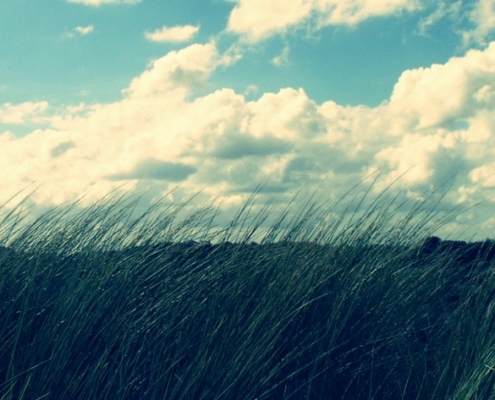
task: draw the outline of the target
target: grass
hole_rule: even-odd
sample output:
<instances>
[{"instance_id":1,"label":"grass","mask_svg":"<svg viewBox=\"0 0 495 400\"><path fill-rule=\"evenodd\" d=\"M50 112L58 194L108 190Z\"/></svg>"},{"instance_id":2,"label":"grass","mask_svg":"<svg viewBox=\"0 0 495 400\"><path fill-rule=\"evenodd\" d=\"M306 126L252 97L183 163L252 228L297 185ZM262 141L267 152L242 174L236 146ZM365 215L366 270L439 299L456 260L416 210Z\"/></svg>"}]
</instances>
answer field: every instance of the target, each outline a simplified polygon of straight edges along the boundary
<instances>
[{"instance_id":1,"label":"grass","mask_svg":"<svg viewBox=\"0 0 495 400\"><path fill-rule=\"evenodd\" d=\"M75 204L53 210L28 222L21 206L3 213L0 223L0 400L23 399L446 399L491 399L495 389L495 284L491 261L495 252L491 241L475 244L441 241L431 234L444 223L436 212L437 201L406 204L384 193L375 200L350 199L355 211L308 203L294 213L290 207L274 218L269 205L253 213L256 192L227 226L215 226L216 209L208 206L181 217L188 203L163 210L156 206L139 216L136 200L113 196L79 212ZM410 210L401 219L394 219L405 206Z\"/></svg>"}]
</instances>

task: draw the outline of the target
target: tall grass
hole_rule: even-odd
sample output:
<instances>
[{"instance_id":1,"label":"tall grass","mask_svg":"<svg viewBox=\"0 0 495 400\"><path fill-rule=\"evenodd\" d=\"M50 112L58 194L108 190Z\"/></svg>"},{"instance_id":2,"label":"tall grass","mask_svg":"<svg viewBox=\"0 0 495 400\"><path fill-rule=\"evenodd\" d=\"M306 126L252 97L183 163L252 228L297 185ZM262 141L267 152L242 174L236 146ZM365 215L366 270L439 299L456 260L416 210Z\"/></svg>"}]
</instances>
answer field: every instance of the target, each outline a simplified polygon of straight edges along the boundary
<instances>
[{"instance_id":1,"label":"tall grass","mask_svg":"<svg viewBox=\"0 0 495 400\"><path fill-rule=\"evenodd\" d=\"M227 226L215 226L216 209L211 205L182 217L187 203L166 209L154 207L139 216L136 200L115 196L76 213L77 204L55 209L28 223L20 207L13 212L4 211L0 230L0 399L455 399L492 399L495 381L495 283L492 268L492 242L475 245L439 241L430 237L444 222L436 212L436 201L410 204L385 193L376 200L350 199L355 211L308 202L300 210L288 208L274 217L268 205L253 214L256 195L251 198ZM396 218L406 206L410 210L401 219Z\"/></svg>"}]
</instances>

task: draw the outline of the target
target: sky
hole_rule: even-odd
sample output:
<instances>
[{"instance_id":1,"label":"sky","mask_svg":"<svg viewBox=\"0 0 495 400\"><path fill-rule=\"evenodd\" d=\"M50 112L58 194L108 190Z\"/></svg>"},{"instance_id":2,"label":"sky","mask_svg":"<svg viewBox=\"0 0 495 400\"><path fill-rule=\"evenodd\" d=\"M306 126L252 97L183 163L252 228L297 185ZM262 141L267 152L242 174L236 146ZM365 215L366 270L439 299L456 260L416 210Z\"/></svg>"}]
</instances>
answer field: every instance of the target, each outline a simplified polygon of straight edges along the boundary
<instances>
[{"instance_id":1,"label":"sky","mask_svg":"<svg viewBox=\"0 0 495 400\"><path fill-rule=\"evenodd\" d=\"M218 202L228 213L240 206L261 182L259 202L284 208L298 192L310 194L316 189L320 201L335 202L356 185L353 193L371 193L370 199L385 191L403 201L419 202L441 192L448 182L449 189L438 209L439 215L461 209L445 226L442 234L451 237L495 238L495 0L168 0L20 0L0 2L0 202L7 209L16 205L11 196L36 189L29 199L31 213L81 199L81 206L92 204L113 190L139 196L148 205L166 196L169 202L181 202L196 194L201 203Z\"/></svg>"}]
</instances>

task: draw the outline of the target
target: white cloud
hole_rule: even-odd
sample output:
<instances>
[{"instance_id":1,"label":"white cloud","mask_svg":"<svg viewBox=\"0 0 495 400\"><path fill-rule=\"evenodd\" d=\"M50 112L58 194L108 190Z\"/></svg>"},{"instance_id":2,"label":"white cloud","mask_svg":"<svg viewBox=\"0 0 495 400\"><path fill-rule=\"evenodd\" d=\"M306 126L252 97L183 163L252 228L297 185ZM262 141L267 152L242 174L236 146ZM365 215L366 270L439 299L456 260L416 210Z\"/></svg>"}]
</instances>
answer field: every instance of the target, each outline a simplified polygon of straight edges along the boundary
<instances>
[{"instance_id":1,"label":"white cloud","mask_svg":"<svg viewBox=\"0 0 495 400\"><path fill-rule=\"evenodd\" d=\"M296 0L292 1L280 0L273 0L268 2L263 0L240 0L238 5L234 8L230 15L228 25L228 29L233 32L241 34L245 34L251 39L256 41L277 32L283 32L289 27L297 24L310 16L313 6L310 1L304 0Z\"/></svg>"},{"instance_id":2,"label":"white cloud","mask_svg":"<svg viewBox=\"0 0 495 400\"><path fill-rule=\"evenodd\" d=\"M29 121L32 122L38 122L42 121L39 118L42 113L48 109L48 103L43 101L44 102L25 102L20 104L14 105L10 103L6 103L0 106L0 122L8 124L20 125L24 124Z\"/></svg>"},{"instance_id":3,"label":"white cloud","mask_svg":"<svg viewBox=\"0 0 495 400\"><path fill-rule=\"evenodd\" d=\"M495 0L479 0L469 14L469 18L474 26L474 29L463 32L465 45L471 45L472 43L485 45L488 37L495 32Z\"/></svg>"},{"instance_id":4,"label":"white cloud","mask_svg":"<svg viewBox=\"0 0 495 400\"><path fill-rule=\"evenodd\" d=\"M372 17L389 16L398 14L405 11L413 12L422 9L422 0L355 0L351 1L341 0L315 0L315 10L321 14L319 18L322 25L356 25Z\"/></svg>"},{"instance_id":5,"label":"white cloud","mask_svg":"<svg viewBox=\"0 0 495 400\"><path fill-rule=\"evenodd\" d=\"M484 50L469 50L464 57L454 57L444 64L436 64L428 68L421 68L404 72L395 86L390 101L390 107L409 121L410 126L417 128L425 128L450 123L457 119L469 118L480 109L495 108L494 102L489 102L493 95L493 88L495 80L495 41Z\"/></svg>"},{"instance_id":6,"label":"white cloud","mask_svg":"<svg viewBox=\"0 0 495 400\"><path fill-rule=\"evenodd\" d=\"M75 27L73 31L71 32L66 33L65 36L70 39L75 37L78 36L85 36L90 34L94 32L94 27L93 25L89 25L87 26L79 26Z\"/></svg>"},{"instance_id":7,"label":"white cloud","mask_svg":"<svg viewBox=\"0 0 495 400\"><path fill-rule=\"evenodd\" d=\"M259 87L253 84L249 84L251 85L248 85L242 94L247 97L255 95L260 91Z\"/></svg>"},{"instance_id":8,"label":"white cloud","mask_svg":"<svg viewBox=\"0 0 495 400\"><path fill-rule=\"evenodd\" d=\"M375 190L382 189L403 174L396 187L405 188L407 197L418 198L427 190L434 190L455 174L458 178L447 201L450 206L463 202L466 206L481 200L495 207L495 103L495 43L483 50L474 50L440 65L404 72L396 85L389 101L375 107L343 106L331 101L319 105L309 97L303 89L286 88L274 93L265 93L252 102L228 88L187 96L199 85L208 84L207 79L216 69L231 61L220 54L214 44L194 45L172 52L157 60L131 82L120 101L108 104L82 105L66 109L50 119L51 129L36 130L21 138L9 133L0 134L0 202L33 181L41 185L32 201L39 205L56 204L86 196L84 201L90 202L117 188L152 198L159 197L180 183L180 189L174 193L174 200L180 200L202 189L204 202L216 198L232 205L242 202L260 181L269 180L262 198L274 197L274 204L282 204L304 185L308 192L322 183L321 194L326 201L336 200L350 187L373 171L382 171ZM47 105L3 105L2 120L25 121L45 109ZM487 221L485 229L494 229ZM458 218L457 224L468 223Z\"/></svg>"},{"instance_id":9,"label":"white cloud","mask_svg":"<svg viewBox=\"0 0 495 400\"><path fill-rule=\"evenodd\" d=\"M329 25L355 25L367 19L374 17L394 15L404 11L414 11L421 8L421 0L294 0L290 1L282 0L272 0L268 2L261 0L240 0L229 16L228 30L237 34L244 35L251 41L258 41L277 33L284 33L290 28L303 24L314 24L313 30Z\"/></svg>"},{"instance_id":10,"label":"white cloud","mask_svg":"<svg viewBox=\"0 0 495 400\"><path fill-rule=\"evenodd\" d=\"M465 165L465 155L463 149L465 142L459 134L438 131L426 135L421 133L405 134L399 142L377 153L375 158L377 165L390 171L386 179L382 182L383 186L388 184L403 175L402 182L410 187L419 186L427 186L437 187L456 174L461 172Z\"/></svg>"},{"instance_id":11,"label":"white cloud","mask_svg":"<svg viewBox=\"0 0 495 400\"><path fill-rule=\"evenodd\" d=\"M150 32L145 32L145 37L149 40L155 42L185 42L190 40L196 35L200 28L199 26L187 25L184 26L166 27Z\"/></svg>"},{"instance_id":12,"label":"white cloud","mask_svg":"<svg viewBox=\"0 0 495 400\"><path fill-rule=\"evenodd\" d=\"M175 90L185 95L190 91L195 89L201 88L203 83L214 69L221 65L229 65L233 60L227 56L220 56L214 44L210 43L205 45L195 44L179 51L172 51L165 56L152 62L149 69L133 80L125 92L129 97L139 97L159 95L170 90Z\"/></svg>"},{"instance_id":13,"label":"white cloud","mask_svg":"<svg viewBox=\"0 0 495 400\"><path fill-rule=\"evenodd\" d=\"M65 0L69 3L74 3L86 5L91 6L97 6L109 4L127 4L131 5L140 3L143 0Z\"/></svg>"},{"instance_id":14,"label":"white cloud","mask_svg":"<svg viewBox=\"0 0 495 400\"><path fill-rule=\"evenodd\" d=\"M87 35L93 32L94 31L94 27L93 25L90 25L86 26L77 26L75 29L75 31L81 35Z\"/></svg>"},{"instance_id":15,"label":"white cloud","mask_svg":"<svg viewBox=\"0 0 495 400\"><path fill-rule=\"evenodd\" d=\"M272 59L272 64L273 64L278 67L287 65L289 62L290 46L286 45L280 54Z\"/></svg>"},{"instance_id":16,"label":"white cloud","mask_svg":"<svg viewBox=\"0 0 495 400\"><path fill-rule=\"evenodd\" d=\"M249 107L252 116L249 122L249 129L252 134L257 137L262 137L267 134L271 134L283 140L295 140L305 138L313 138L323 134L326 132L325 120L318 110L315 102L309 99L303 89L295 90L291 88L281 89L278 93L266 93L257 101L249 103Z\"/></svg>"},{"instance_id":17,"label":"white cloud","mask_svg":"<svg viewBox=\"0 0 495 400\"><path fill-rule=\"evenodd\" d=\"M429 29L443 19L449 19L454 26L454 30L462 36L466 49L474 44L485 46L495 31L495 0L475 0L471 2L464 0L447 1L443 0L431 3L425 0L294 0L290 1L280 0L274 0L267 2L260 0L238 0L229 17L227 31L238 34L250 42L256 42L276 34L283 34L292 29L304 28L310 32L318 30L326 26L333 25L355 26L371 18L396 16L406 12L424 11L429 5L434 9L427 16L421 19L418 25L418 33L427 36ZM467 22L471 27L459 28Z\"/></svg>"},{"instance_id":18,"label":"white cloud","mask_svg":"<svg viewBox=\"0 0 495 400\"><path fill-rule=\"evenodd\" d=\"M435 8L431 14L421 20L418 27L418 32L422 35L427 35L430 28L436 24L441 20L445 18L452 20L457 20L461 11L462 7L462 0L459 0L454 2L442 0L436 4Z\"/></svg>"}]
</instances>

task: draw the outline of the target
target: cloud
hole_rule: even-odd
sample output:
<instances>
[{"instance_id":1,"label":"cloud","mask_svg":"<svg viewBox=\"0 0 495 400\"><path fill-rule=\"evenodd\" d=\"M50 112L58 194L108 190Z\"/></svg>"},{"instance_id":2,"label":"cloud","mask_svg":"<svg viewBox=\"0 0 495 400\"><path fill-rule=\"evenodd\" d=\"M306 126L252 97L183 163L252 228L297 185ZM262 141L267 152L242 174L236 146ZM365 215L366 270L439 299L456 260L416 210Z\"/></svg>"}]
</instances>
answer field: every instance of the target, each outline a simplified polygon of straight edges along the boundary
<instances>
[{"instance_id":1,"label":"cloud","mask_svg":"<svg viewBox=\"0 0 495 400\"><path fill-rule=\"evenodd\" d=\"M376 0L356 0L352 1L332 0L317 0L314 2L316 11L320 14L318 19L322 26L329 25L355 25L374 17L381 17L397 15L405 11L412 12L417 11L422 9L422 2L419 0L388 0L384 1Z\"/></svg>"},{"instance_id":2,"label":"cloud","mask_svg":"<svg viewBox=\"0 0 495 400\"><path fill-rule=\"evenodd\" d=\"M495 32L495 0L474 0L472 1L462 0L450 1L442 0L434 4L433 11L425 17L420 20L418 27L418 34L427 36L430 29L442 20L447 19L450 26L453 32L461 36L463 42L464 48L477 47L485 47L489 42Z\"/></svg>"},{"instance_id":3,"label":"cloud","mask_svg":"<svg viewBox=\"0 0 495 400\"><path fill-rule=\"evenodd\" d=\"M256 138L250 135L231 132L230 134L226 134L222 141L211 151L211 155L220 159L239 159L252 156L257 157L262 157L277 154L285 154L289 152L292 146L290 142L269 136L260 138Z\"/></svg>"},{"instance_id":4,"label":"cloud","mask_svg":"<svg viewBox=\"0 0 495 400\"><path fill-rule=\"evenodd\" d=\"M280 54L272 59L272 64L273 64L278 67L284 66L288 64L289 62L290 47L288 45L284 47L284 48Z\"/></svg>"},{"instance_id":5,"label":"cloud","mask_svg":"<svg viewBox=\"0 0 495 400\"><path fill-rule=\"evenodd\" d=\"M47 110L49 106L47 102L43 101L41 102L25 102L20 104L14 105L10 103L6 103L0 106L0 123L19 125L27 123L28 121L33 122L41 122L40 116Z\"/></svg>"},{"instance_id":6,"label":"cloud","mask_svg":"<svg viewBox=\"0 0 495 400\"><path fill-rule=\"evenodd\" d=\"M477 0L470 2L461 0L449 1L444 0L434 3L423 0L296 0L289 1L273 0L268 3L261 0L238 0L230 14L227 26L227 31L239 35L244 39L250 42L257 42L277 34L283 34L298 29L303 29L309 32L315 32L327 26L345 26L354 27L371 18L396 16L406 12L412 13L432 9L429 14L421 19L418 25L417 32L422 35L427 35L429 30L441 20L448 19L454 26L454 31L462 37L465 47L475 46L485 46L493 36L495 29L495 0ZM283 58L275 58L273 62L283 61Z\"/></svg>"},{"instance_id":7,"label":"cloud","mask_svg":"<svg viewBox=\"0 0 495 400\"><path fill-rule=\"evenodd\" d=\"M65 0L69 3L73 3L85 5L90 6L97 6L109 4L127 4L132 5L140 3L143 0Z\"/></svg>"},{"instance_id":8,"label":"cloud","mask_svg":"<svg viewBox=\"0 0 495 400\"><path fill-rule=\"evenodd\" d=\"M156 30L151 32L146 32L145 36L149 41L158 42L185 42L190 40L199 32L200 26L186 25L185 26L165 27Z\"/></svg>"},{"instance_id":9,"label":"cloud","mask_svg":"<svg viewBox=\"0 0 495 400\"><path fill-rule=\"evenodd\" d=\"M261 0L240 0L238 4L233 10L230 15L228 23L228 30L235 33L247 35L251 40L255 41L259 40L276 32L283 32L289 27L297 24L309 17L313 8L311 2L304 0L296 0L292 1L280 0L275 0L268 2Z\"/></svg>"},{"instance_id":10,"label":"cloud","mask_svg":"<svg viewBox=\"0 0 495 400\"><path fill-rule=\"evenodd\" d=\"M179 51L174 51L169 53L165 56L152 62L149 69L133 80L130 85L124 92L131 97L148 96L156 95L171 90L172 88L182 95L185 95L195 88L200 88L204 82L215 68L222 65L228 65L233 62L232 58L228 56L220 56L214 44L210 43L205 45L195 44Z\"/></svg>"},{"instance_id":11,"label":"cloud","mask_svg":"<svg viewBox=\"0 0 495 400\"><path fill-rule=\"evenodd\" d=\"M484 50L470 50L462 57L454 57L444 64L435 64L428 68L422 68L405 71L401 76L395 86L390 101L390 106L401 118L408 121L409 126L420 129L437 126L446 126L450 123L472 117L481 110L495 108L493 103L495 74L495 42L493 42Z\"/></svg>"},{"instance_id":12,"label":"cloud","mask_svg":"<svg viewBox=\"0 0 495 400\"><path fill-rule=\"evenodd\" d=\"M269 2L261 0L240 0L234 8L229 17L227 30L245 37L251 41L258 41L277 33L285 33L289 29L308 24L315 30L330 25L344 25L353 26L373 17L394 15L406 11L412 12L421 9L421 0L355 0L351 1L339 0L273 0Z\"/></svg>"},{"instance_id":13,"label":"cloud","mask_svg":"<svg viewBox=\"0 0 495 400\"><path fill-rule=\"evenodd\" d=\"M467 163L463 149L464 141L460 135L450 134L442 135L438 133L425 135L418 133L413 134L406 134L399 142L377 153L375 159L382 170L390 171L388 177L382 183L386 186L403 175L402 182L407 184L409 188L419 188L431 186L438 187L449 179L466 172Z\"/></svg>"},{"instance_id":14,"label":"cloud","mask_svg":"<svg viewBox=\"0 0 495 400\"><path fill-rule=\"evenodd\" d=\"M393 190L403 189L403 198L420 199L426 192L438 189L446 180L455 177L451 193L446 198L446 208L461 204L467 207L480 200L495 207L495 42L482 50L471 50L442 64L404 71L394 88L389 100L376 107L344 106L330 100L320 104L311 99L302 88L285 88L273 93L264 93L256 100L248 100L230 88L210 89L208 79L216 70L232 60L219 53L214 43L201 45L195 44L167 54L156 60L131 81L121 100L111 103L68 107L49 117L50 129L37 129L22 137L7 133L0 135L0 202L33 182L41 185L32 200L35 206L58 204L85 196L83 201L90 203L114 189L143 194L148 201L159 198L179 184L172 200L181 201L202 189L203 202L218 198L229 209L242 203L259 182L267 182L260 201L271 199L282 206L304 185L307 194L319 186L321 198L330 202L338 200L350 187L375 171L381 171L374 190L378 193L399 178ZM15 121L26 121L45 111L47 106L27 103L19 106L3 105L1 118ZM469 216L485 220L485 234L495 227L483 213ZM455 221L458 227L467 227L475 222L459 217ZM208 89L190 97L199 83Z\"/></svg>"},{"instance_id":15,"label":"cloud","mask_svg":"<svg viewBox=\"0 0 495 400\"><path fill-rule=\"evenodd\" d=\"M77 36L85 36L90 34L94 32L94 27L93 25L90 25L86 26L79 26L75 27L73 31L66 34L66 37L71 38L73 38Z\"/></svg>"},{"instance_id":16,"label":"cloud","mask_svg":"<svg viewBox=\"0 0 495 400\"><path fill-rule=\"evenodd\" d=\"M79 26L75 28L75 31L81 35L83 36L91 33L94 31L94 27L93 25L90 25L86 26Z\"/></svg>"},{"instance_id":17,"label":"cloud","mask_svg":"<svg viewBox=\"0 0 495 400\"><path fill-rule=\"evenodd\" d=\"M151 158L140 161L138 163L131 172L113 175L108 178L112 180L159 180L175 182L179 182L187 179L192 174L196 172L196 168L186 165L186 164L163 161Z\"/></svg>"},{"instance_id":18,"label":"cloud","mask_svg":"<svg viewBox=\"0 0 495 400\"><path fill-rule=\"evenodd\" d=\"M488 37L495 32L495 0L479 0L468 14L469 19L475 28L463 32L463 36L466 47L474 43L475 44L486 45Z\"/></svg>"},{"instance_id":19,"label":"cloud","mask_svg":"<svg viewBox=\"0 0 495 400\"><path fill-rule=\"evenodd\" d=\"M251 84L247 86L243 93L244 96L249 96L247 97L254 95L258 93L260 89L256 86L257 85Z\"/></svg>"}]
</instances>

